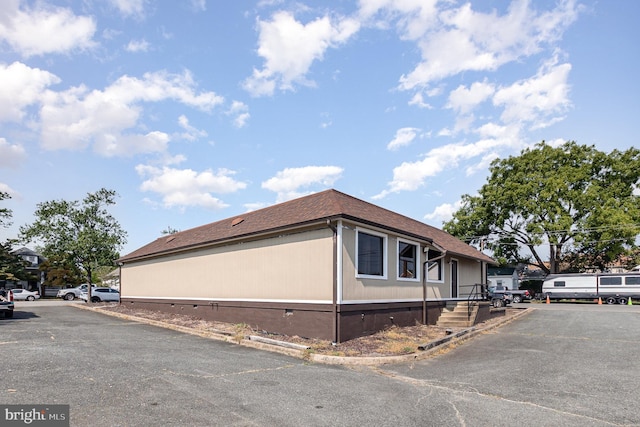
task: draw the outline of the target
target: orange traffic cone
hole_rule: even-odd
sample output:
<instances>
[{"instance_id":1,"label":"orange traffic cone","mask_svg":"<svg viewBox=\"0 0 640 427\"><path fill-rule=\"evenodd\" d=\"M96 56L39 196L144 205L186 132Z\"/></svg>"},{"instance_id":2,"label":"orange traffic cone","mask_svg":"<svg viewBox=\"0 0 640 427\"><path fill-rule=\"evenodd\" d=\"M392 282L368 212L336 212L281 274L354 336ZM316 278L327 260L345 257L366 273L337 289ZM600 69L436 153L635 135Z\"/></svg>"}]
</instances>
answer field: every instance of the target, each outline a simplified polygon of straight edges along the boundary
<instances>
[{"instance_id":1,"label":"orange traffic cone","mask_svg":"<svg viewBox=\"0 0 640 427\"><path fill-rule=\"evenodd\" d=\"M550 298L548 294L546 297L546 304L550 304Z\"/></svg>"},{"instance_id":2,"label":"orange traffic cone","mask_svg":"<svg viewBox=\"0 0 640 427\"><path fill-rule=\"evenodd\" d=\"M598 305L602 305L602 299L600 296L598 299Z\"/></svg>"}]
</instances>

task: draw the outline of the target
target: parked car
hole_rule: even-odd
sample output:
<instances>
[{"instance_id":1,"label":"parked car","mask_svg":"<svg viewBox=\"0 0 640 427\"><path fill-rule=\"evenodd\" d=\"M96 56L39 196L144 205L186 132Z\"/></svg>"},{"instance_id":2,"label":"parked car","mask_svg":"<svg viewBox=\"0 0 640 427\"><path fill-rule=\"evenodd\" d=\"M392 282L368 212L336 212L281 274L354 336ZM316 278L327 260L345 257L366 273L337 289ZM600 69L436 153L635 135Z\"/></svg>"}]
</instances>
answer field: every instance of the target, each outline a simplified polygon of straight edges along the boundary
<instances>
[{"instance_id":1,"label":"parked car","mask_svg":"<svg viewBox=\"0 0 640 427\"><path fill-rule=\"evenodd\" d=\"M524 301L528 301L532 299L531 293L527 290L514 290L504 286L500 285L490 285L488 289L490 294L498 294L507 293L511 295L511 301L514 303L519 303Z\"/></svg>"},{"instance_id":2,"label":"parked car","mask_svg":"<svg viewBox=\"0 0 640 427\"><path fill-rule=\"evenodd\" d=\"M12 318L14 313L14 303L13 292L10 290L5 290L3 287L0 291L0 312L2 312L5 318Z\"/></svg>"},{"instance_id":3,"label":"parked car","mask_svg":"<svg viewBox=\"0 0 640 427\"><path fill-rule=\"evenodd\" d=\"M505 288L501 286L499 290L496 286L489 285L484 295L486 299L490 301L493 307L497 308L504 307L511 304L513 301L513 296L510 291Z\"/></svg>"},{"instance_id":4,"label":"parked car","mask_svg":"<svg viewBox=\"0 0 640 427\"><path fill-rule=\"evenodd\" d=\"M80 298L82 292L87 290L87 284L83 284L79 286L74 288L70 288L60 289L55 297L66 299L64 300L73 300L76 298ZM92 288L96 286L95 284L92 284Z\"/></svg>"},{"instance_id":5,"label":"parked car","mask_svg":"<svg viewBox=\"0 0 640 427\"><path fill-rule=\"evenodd\" d=\"M20 300L25 301L33 301L40 298L40 296L38 292L29 291L25 289L12 289L13 294L15 302L16 301Z\"/></svg>"},{"instance_id":6,"label":"parked car","mask_svg":"<svg viewBox=\"0 0 640 427\"><path fill-rule=\"evenodd\" d=\"M120 294L118 290L112 288L104 287L94 287L91 291L91 302L95 302L112 301L119 302L120 298ZM88 302L88 292L84 291L80 294L80 299Z\"/></svg>"}]
</instances>

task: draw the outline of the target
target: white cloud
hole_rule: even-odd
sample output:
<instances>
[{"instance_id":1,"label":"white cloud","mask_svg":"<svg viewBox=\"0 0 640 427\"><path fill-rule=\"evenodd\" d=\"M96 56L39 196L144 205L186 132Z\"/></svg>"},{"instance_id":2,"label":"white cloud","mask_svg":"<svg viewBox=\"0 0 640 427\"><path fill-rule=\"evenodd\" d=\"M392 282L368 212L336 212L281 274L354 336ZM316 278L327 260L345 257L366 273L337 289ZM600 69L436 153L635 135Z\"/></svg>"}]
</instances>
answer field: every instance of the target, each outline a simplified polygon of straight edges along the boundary
<instances>
[{"instance_id":1,"label":"white cloud","mask_svg":"<svg viewBox=\"0 0 640 427\"><path fill-rule=\"evenodd\" d=\"M487 171L494 160L500 157L497 153L493 152L483 156L481 160L477 163L466 168L465 172L466 176L470 176L475 174L479 172Z\"/></svg>"},{"instance_id":2,"label":"white cloud","mask_svg":"<svg viewBox=\"0 0 640 427\"><path fill-rule=\"evenodd\" d=\"M493 94L495 90L494 86L486 82L475 82L468 88L462 85L450 92L447 107L453 109L462 114L467 114L479 104L490 98Z\"/></svg>"},{"instance_id":3,"label":"white cloud","mask_svg":"<svg viewBox=\"0 0 640 427\"><path fill-rule=\"evenodd\" d=\"M483 138L504 138L511 128L504 126L498 125L492 122L488 122L476 129L476 132Z\"/></svg>"},{"instance_id":4,"label":"white cloud","mask_svg":"<svg viewBox=\"0 0 640 427\"><path fill-rule=\"evenodd\" d=\"M264 67L259 70L254 68L252 76L246 79L243 84L244 89L254 96L272 95L277 90L293 90L295 84L308 85L315 84L307 79L306 75L314 61L322 60L326 51L330 48L346 42L359 28L358 22L352 19L345 18L333 19L327 16L319 18L306 24L297 21L291 13L284 11L279 11L272 16L270 21L258 21L259 39L257 52L265 61Z\"/></svg>"},{"instance_id":5,"label":"white cloud","mask_svg":"<svg viewBox=\"0 0 640 427\"><path fill-rule=\"evenodd\" d=\"M299 189L313 186L330 187L342 176L343 168L335 166L309 166L297 168L288 168L278 172L275 177L269 179L261 184L262 188L278 193L277 202L281 202L302 196L314 192L310 190L304 192Z\"/></svg>"},{"instance_id":6,"label":"white cloud","mask_svg":"<svg viewBox=\"0 0 640 427\"><path fill-rule=\"evenodd\" d=\"M402 38L410 40L420 39L431 28L437 23L438 4L441 0L361 0L359 14L362 20L370 22L372 26L382 29L386 29L395 21Z\"/></svg>"},{"instance_id":7,"label":"white cloud","mask_svg":"<svg viewBox=\"0 0 640 427\"><path fill-rule=\"evenodd\" d=\"M25 108L29 106L40 102L43 90L49 86L61 82L58 77L46 71L41 70L37 68L31 68L24 64L19 62L15 62L7 66L0 62L0 122L5 121L18 121L22 120L25 114Z\"/></svg>"},{"instance_id":8,"label":"white cloud","mask_svg":"<svg viewBox=\"0 0 640 427\"><path fill-rule=\"evenodd\" d=\"M571 105L568 97L569 91L568 78L571 68L571 64L556 64L557 58L555 58L548 63L544 64L535 76L529 79L518 82L510 86L498 89L493 99L494 105L505 107L501 116L502 121L506 123L517 122L529 122L534 127L545 127L545 121L557 119L549 116L565 112Z\"/></svg>"},{"instance_id":9,"label":"white cloud","mask_svg":"<svg viewBox=\"0 0 640 427\"><path fill-rule=\"evenodd\" d=\"M59 93L49 91L45 94L41 112L42 126L42 144L47 150L68 149L82 149L94 142L96 151L104 155L121 155L128 156L142 152L160 152L165 150L169 139L164 132L153 131L142 134L136 132L142 112L141 104L145 102L158 102L166 100L173 100L204 111L209 111L217 105L223 103L223 98L212 92L197 93L191 75L187 72L181 75L174 75L163 72L145 73L142 79L127 76L123 76L103 91L89 89L83 86L75 87Z\"/></svg>"},{"instance_id":10,"label":"white cloud","mask_svg":"<svg viewBox=\"0 0 640 427\"><path fill-rule=\"evenodd\" d=\"M11 198L11 199L18 200L22 200L23 198L22 194L19 192L15 190L9 185L5 183L1 182L0 183L0 192L4 192L9 194Z\"/></svg>"},{"instance_id":11,"label":"white cloud","mask_svg":"<svg viewBox=\"0 0 640 427\"><path fill-rule=\"evenodd\" d=\"M100 134L95 137L94 150L97 154L106 157L124 156L129 157L142 153L161 153L166 151L171 138L165 133L157 131L153 131L145 134L121 134L117 132L111 133L105 132Z\"/></svg>"},{"instance_id":12,"label":"white cloud","mask_svg":"<svg viewBox=\"0 0 640 427\"><path fill-rule=\"evenodd\" d=\"M432 106L424 101L422 93L418 92L412 98L408 103L410 105L414 105L420 108L430 109L434 108Z\"/></svg>"},{"instance_id":13,"label":"white cloud","mask_svg":"<svg viewBox=\"0 0 640 427\"><path fill-rule=\"evenodd\" d=\"M123 16L128 17L132 17L141 18L143 17L146 0L109 0L113 7L115 7Z\"/></svg>"},{"instance_id":14,"label":"white cloud","mask_svg":"<svg viewBox=\"0 0 640 427\"><path fill-rule=\"evenodd\" d=\"M451 219L454 213L458 211L462 206L462 200L458 200L452 204L449 203L445 203L435 208L433 212L424 216L424 219L433 223L438 222L441 224Z\"/></svg>"},{"instance_id":15,"label":"white cloud","mask_svg":"<svg viewBox=\"0 0 640 427\"><path fill-rule=\"evenodd\" d=\"M404 127L406 128L401 128L396 131L396 135L392 141L387 144L387 149L392 151L404 146L410 145L416 137L420 129L416 128L408 127Z\"/></svg>"},{"instance_id":16,"label":"white cloud","mask_svg":"<svg viewBox=\"0 0 640 427\"><path fill-rule=\"evenodd\" d=\"M451 133L453 135L459 132L466 132L470 131L475 120L475 117L472 113L467 115L460 115L456 117L455 124Z\"/></svg>"},{"instance_id":17,"label":"white cloud","mask_svg":"<svg viewBox=\"0 0 640 427\"><path fill-rule=\"evenodd\" d=\"M0 137L0 168L14 168L26 158L26 153L24 149L21 145L15 144L11 144L4 138Z\"/></svg>"},{"instance_id":18,"label":"white cloud","mask_svg":"<svg viewBox=\"0 0 640 427\"><path fill-rule=\"evenodd\" d=\"M69 9L50 6L38 2L31 8L25 7L20 9L20 1L14 0L4 0L0 6L0 41L4 41L16 52L24 57L54 53L67 53L77 50L84 50L94 46L93 36L96 30L96 24L93 18L85 16L77 16Z\"/></svg>"},{"instance_id":19,"label":"white cloud","mask_svg":"<svg viewBox=\"0 0 640 427\"><path fill-rule=\"evenodd\" d=\"M126 51L135 53L136 52L146 52L150 49L150 45L146 40L142 39L143 40L131 40L127 45L125 48Z\"/></svg>"},{"instance_id":20,"label":"white cloud","mask_svg":"<svg viewBox=\"0 0 640 427\"><path fill-rule=\"evenodd\" d=\"M250 117L248 110L248 106L240 101L233 101L231 106L226 114L230 116L234 117L233 123L237 128L241 128L245 126Z\"/></svg>"},{"instance_id":21,"label":"white cloud","mask_svg":"<svg viewBox=\"0 0 640 427\"><path fill-rule=\"evenodd\" d=\"M206 11L206 0L191 0L191 4L193 9L196 11Z\"/></svg>"},{"instance_id":22,"label":"white cloud","mask_svg":"<svg viewBox=\"0 0 640 427\"><path fill-rule=\"evenodd\" d=\"M447 169L452 169L457 167L461 161L470 159L487 153L499 147L512 146L520 142L509 137L497 139L485 139L469 144L450 144L435 148L429 151L424 159L413 162L404 162L393 169L393 179L388 185L388 189L381 192L372 198L381 199L392 193L404 191L413 191L423 186L427 178L435 176Z\"/></svg>"},{"instance_id":23,"label":"white cloud","mask_svg":"<svg viewBox=\"0 0 640 427\"><path fill-rule=\"evenodd\" d=\"M183 139L191 141L194 141L200 138L208 136L207 132L203 130L200 130L190 125L188 119L185 115L181 115L178 119L178 123L181 128L186 131L179 135Z\"/></svg>"},{"instance_id":24,"label":"white cloud","mask_svg":"<svg viewBox=\"0 0 640 427\"><path fill-rule=\"evenodd\" d=\"M527 0L517 0L512 2L506 14L498 16L495 11L488 13L477 12L473 10L470 3L436 12L430 4L429 13L424 14L422 19L413 19L417 10L425 9L409 2L383 2L385 10L400 11L400 5L413 10L414 14L409 14L405 11L398 23L405 38L418 42L422 55L422 60L413 70L400 78L400 88L406 90L427 86L442 79L466 71L492 71L509 62L538 53L545 46L558 40L564 31L577 17L579 10L575 0L563 0L552 10L540 13L530 8Z\"/></svg>"},{"instance_id":25,"label":"white cloud","mask_svg":"<svg viewBox=\"0 0 640 427\"><path fill-rule=\"evenodd\" d=\"M229 206L211 194L228 194L246 188L246 183L234 179L235 172L227 169L220 169L215 172L211 170L199 172L189 169L179 169L166 167L160 168L147 165L138 165L135 170L144 180L140 187L141 191L148 191L162 195L162 205L167 208L177 207L182 208L194 206L217 210Z\"/></svg>"}]
</instances>

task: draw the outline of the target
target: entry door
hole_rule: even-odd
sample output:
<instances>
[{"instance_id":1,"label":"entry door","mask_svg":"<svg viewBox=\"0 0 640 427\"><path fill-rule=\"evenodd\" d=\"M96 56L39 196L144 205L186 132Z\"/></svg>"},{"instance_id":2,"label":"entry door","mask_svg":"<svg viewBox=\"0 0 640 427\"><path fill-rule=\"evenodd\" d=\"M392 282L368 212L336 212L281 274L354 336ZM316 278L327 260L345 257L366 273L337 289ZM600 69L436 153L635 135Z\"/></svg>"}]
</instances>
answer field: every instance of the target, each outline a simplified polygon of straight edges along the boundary
<instances>
[{"instance_id":1,"label":"entry door","mask_svg":"<svg viewBox=\"0 0 640 427\"><path fill-rule=\"evenodd\" d=\"M452 259L451 262L451 297L453 298L457 298L458 296L458 261Z\"/></svg>"}]
</instances>

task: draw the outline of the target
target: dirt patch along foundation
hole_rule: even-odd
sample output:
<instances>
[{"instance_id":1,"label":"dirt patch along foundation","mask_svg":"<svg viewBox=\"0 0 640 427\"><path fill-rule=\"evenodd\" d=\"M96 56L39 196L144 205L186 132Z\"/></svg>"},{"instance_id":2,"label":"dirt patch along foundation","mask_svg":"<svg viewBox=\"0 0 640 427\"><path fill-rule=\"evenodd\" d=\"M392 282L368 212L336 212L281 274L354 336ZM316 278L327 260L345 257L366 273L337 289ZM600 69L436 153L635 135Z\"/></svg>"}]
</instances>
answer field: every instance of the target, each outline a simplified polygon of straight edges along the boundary
<instances>
[{"instance_id":1,"label":"dirt patch along foundation","mask_svg":"<svg viewBox=\"0 0 640 427\"><path fill-rule=\"evenodd\" d=\"M465 328L446 328L430 325L418 325L407 327L400 327L394 326L374 334L350 340L337 344L324 340L295 336L277 334L255 328L245 324L234 324L204 320L195 316L168 313L137 308L130 308L124 305L116 304L95 306L102 311L116 313L137 318L145 319L193 330L197 332L224 335L231 341L239 342L252 336L257 336L278 341L292 343L305 347L309 353L331 356L356 357L374 357L408 355L420 352L419 347L431 342L443 339L464 329ZM520 310L507 309L504 318L487 320L476 327L485 327L497 321L504 321Z\"/></svg>"}]
</instances>

